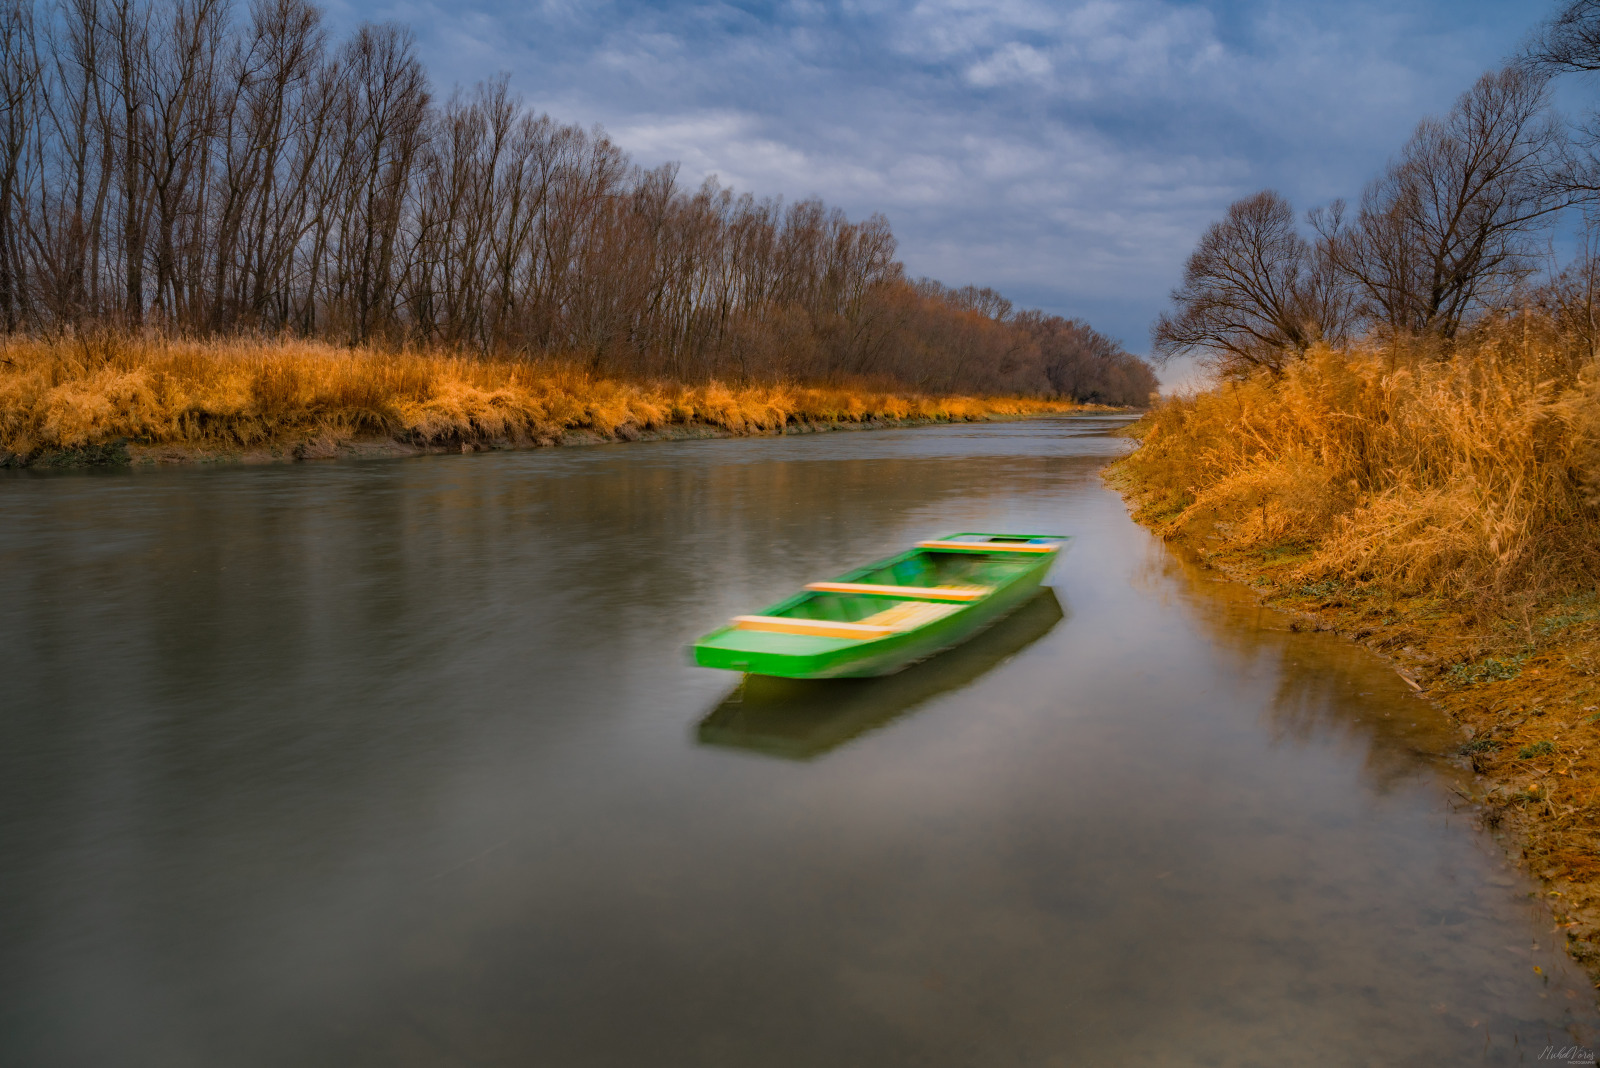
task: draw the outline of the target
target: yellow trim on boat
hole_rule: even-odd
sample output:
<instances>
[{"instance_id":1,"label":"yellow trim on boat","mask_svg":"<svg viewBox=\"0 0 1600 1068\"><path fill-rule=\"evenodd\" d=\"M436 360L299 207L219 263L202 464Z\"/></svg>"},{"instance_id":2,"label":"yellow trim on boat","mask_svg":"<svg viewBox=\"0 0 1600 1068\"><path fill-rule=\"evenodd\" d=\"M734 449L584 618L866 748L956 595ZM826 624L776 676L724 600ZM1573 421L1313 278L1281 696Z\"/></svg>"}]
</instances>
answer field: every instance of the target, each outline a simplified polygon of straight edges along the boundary
<instances>
[{"instance_id":1,"label":"yellow trim on boat","mask_svg":"<svg viewBox=\"0 0 1600 1068\"><path fill-rule=\"evenodd\" d=\"M1037 545L1009 543L942 541L919 541L918 547L927 549L996 552L1048 553L1056 551L1058 545Z\"/></svg>"},{"instance_id":2,"label":"yellow trim on boat","mask_svg":"<svg viewBox=\"0 0 1600 1068\"><path fill-rule=\"evenodd\" d=\"M885 637L895 632L895 628L890 626L772 616L735 616L732 621L734 628L741 630L759 631L854 639L861 640Z\"/></svg>"},{"instance_id":3,"label":"yellow trim on boat","mask_svg":"<svg viewBox=\"0 0 1600 1068\"><path fill-rule=\"evenodd\" d=\"M808 583L805 588L812 591L890 596L916 600L925 600L963 602L978 600L990 592L989 587L974 586L924 587L824 581Z\"/></svg>"}]
</instances>

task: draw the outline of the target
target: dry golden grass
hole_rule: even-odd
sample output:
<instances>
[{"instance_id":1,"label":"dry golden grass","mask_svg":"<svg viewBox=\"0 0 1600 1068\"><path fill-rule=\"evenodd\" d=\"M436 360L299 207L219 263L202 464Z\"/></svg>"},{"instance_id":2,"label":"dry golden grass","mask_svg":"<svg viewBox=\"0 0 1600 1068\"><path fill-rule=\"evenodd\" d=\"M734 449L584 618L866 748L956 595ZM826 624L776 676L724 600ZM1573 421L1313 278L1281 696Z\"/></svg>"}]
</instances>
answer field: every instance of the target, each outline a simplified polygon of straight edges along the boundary
<instances>
[{"instance_id":1,"label":"dry golden grass","mask_svg":"<svg viewBox=\"0 0 1600 1068\"><path fill-rule=\"evenodd\" d=\"M1142 447L1118 467L1136 489L1143 518L1170 534L1215 526L1235 545L1301 544L1307 551L1296 577L1376 583L1388 590L1498 600L1536 590L1550 592L1592 587L1600 571L1600 511L1595 506L1600 459L1600 380L1591 369L1571 369L1554 338L1519 323L1487 327L1447 360L1378 349L1347 353L1319 348L1279 379L1260 377L1162 404L1141 423Z\"/></svg>"},{"instance_id":2,"label":"dry golden grass","mask_svg":"<svg viewBox=\"0 0 1600 1068\"><path fill-rule=\"evenodd\" d=\"M434 353L395 353L337 348L316 342L255 340L193 341L105 335L55 340L9 338L0 351L0 451L24 460L63 451L86 450L117 441L223 452L258 449L292 450L308 443L380 438L415 446L554 443L571 430L626 437L676 426L704 425L737 434L773 433L792 423L855 423L880 420L955 421L1073 409L1072 404L1025 399L926 396L788 385L735 387L714 383L698 386L634 383L598 378L559 364L488 360Z\"/></svg>"},{"instance_id":3,"label":"dry golden grass","mask_svg":"<svg viewBox=\"0 0 1600 1068\"><path fill-rule=\"evenodd\" d=\"M1318 350L1279 379L1257 378L1162 404L1133 431L1143 444L1114 468L1111 478L1134 500L1137 518L1256 588L1267 602L1379 649L1461 725L1461 755L1480 776L1475 794L1486 823L1514 833L1529 869L1543 881L1572 953L1600 978L1600 493L1600 373L1547 320L1526 316L1480 328L1448 357L1375 346L1353 353Z\"/></svg>"}]
</instances>

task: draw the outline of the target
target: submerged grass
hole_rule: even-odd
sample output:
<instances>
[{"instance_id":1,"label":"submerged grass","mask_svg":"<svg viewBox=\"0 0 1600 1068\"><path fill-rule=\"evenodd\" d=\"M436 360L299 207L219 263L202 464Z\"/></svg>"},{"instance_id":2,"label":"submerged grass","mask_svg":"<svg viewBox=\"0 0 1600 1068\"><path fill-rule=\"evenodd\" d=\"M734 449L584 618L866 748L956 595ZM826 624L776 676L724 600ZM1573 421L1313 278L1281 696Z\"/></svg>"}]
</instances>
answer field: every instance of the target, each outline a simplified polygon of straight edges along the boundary
<instances>
[{"instance_id":1,"label":"submerged grass","mask_svg":"<svg viewBox=\"0 0 1600 1068\"><path fill-rule=\"evenodd\" d=\"M1352 351L1317 349L1279 378L1259 377L1164 402L1131 431L1141 445L1109 473L1133 505L1135 518L1259 590L1265 601L1300 615L1298 625L1340 631L1387 654L1412 686L1423 690L1461 725L1486 823L1514 834L1529 869L1545 881L1573 954L1600 977L1600 588L1600 375L1549 322L1531 315L1485 325L1446 355L1377 344Z\"/></svg>"},{"instance_id":2,"label":"submerged grass","mask_svg":"<svg viewBox=\"0 0 1600 1068\"><path fill-rule=\"evenodd\" d=\"M1079 405L1034 399L939 396L829 387L628 382L600 377L561 363L483 359L446 353L351 350L311 341L238 339L196 341L110 334L59 339L9 338L0 349L0 458L14 462L114 462L130 446L148 459L198 454L336 455L345 442L378 440L412 448L555 444L573 432L628 439L676 428L700 427L733 434L777 433L788 427L916 421L959 421L1076 409Z\"/></svg>"}]
</instances>

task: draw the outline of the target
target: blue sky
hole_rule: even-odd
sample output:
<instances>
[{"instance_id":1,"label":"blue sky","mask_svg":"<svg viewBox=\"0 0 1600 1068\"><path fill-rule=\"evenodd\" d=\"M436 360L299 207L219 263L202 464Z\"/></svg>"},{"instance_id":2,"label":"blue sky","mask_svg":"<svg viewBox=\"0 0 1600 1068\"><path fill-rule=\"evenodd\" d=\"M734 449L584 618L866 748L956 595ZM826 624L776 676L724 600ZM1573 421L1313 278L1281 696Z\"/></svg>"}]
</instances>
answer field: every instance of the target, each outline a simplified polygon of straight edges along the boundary
<instances>
[{"instance_id":1,"label":"blue sky","mask_svg":"<svg viewBox=\"0 0 1600 1068\"><path fill-rule=\"evenodd\" d=\"M1022 304L1085 318L1139 353L1197 235L1233 198L1274 186L1304 209L1340 195L1353 198L1425 114L1442 111L1479 73L1513 53L1554 3L1411 0L1179 2L1175 0L874 0L684 3L471 0L344 2L330 9L335 28L388 17L412 24L436 86L467 85L503 69L530 103L566 121L601 125L641 163L680 160L686 185L710 175L757 195L820 196L858 217L878 210L890 217L908 270L954 284L988 284Z\"/></svg>"}]
</instances>

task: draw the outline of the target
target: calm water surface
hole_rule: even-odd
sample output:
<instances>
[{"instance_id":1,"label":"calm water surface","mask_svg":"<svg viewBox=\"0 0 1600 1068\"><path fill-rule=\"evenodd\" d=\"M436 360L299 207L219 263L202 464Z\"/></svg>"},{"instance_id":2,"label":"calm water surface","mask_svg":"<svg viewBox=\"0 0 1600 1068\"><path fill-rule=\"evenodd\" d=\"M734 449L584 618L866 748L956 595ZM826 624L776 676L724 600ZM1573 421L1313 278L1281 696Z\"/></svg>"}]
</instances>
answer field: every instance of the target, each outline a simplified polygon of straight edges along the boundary
<instances>
[{"instance_id":1,"label":"calm water surface","mask_svg":"<svg viewBox=\"0 0 1600 1068\"><path fill-rule=\"evenodd\" d=\"M1075 418L978 427L541 451L384 462L0 478L0 1063L23 1065L1260 1065L1536 1063L1544 1045L1600 1041L1591 998L1531 890L1450 793L1452 730L1378 661L1336 638L1288 632L1286 620L1179 560L1131 522L1097 470L1125 447L1106 418ZM967 647L887 680L793 687L690 667L684 646L723 619L920 538L961 529L1074 533L1041 598Z\"/></svg>"}]
</instances>

